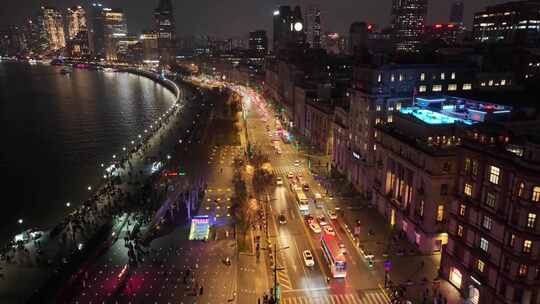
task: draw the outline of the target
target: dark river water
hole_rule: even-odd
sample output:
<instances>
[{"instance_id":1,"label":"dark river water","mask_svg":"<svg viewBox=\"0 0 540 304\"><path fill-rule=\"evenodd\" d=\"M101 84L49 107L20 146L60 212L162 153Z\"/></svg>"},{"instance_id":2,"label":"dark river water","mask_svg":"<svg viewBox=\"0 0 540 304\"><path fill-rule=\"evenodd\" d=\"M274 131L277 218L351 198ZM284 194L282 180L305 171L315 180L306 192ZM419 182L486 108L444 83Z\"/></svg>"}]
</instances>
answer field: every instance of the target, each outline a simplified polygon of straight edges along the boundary
<instances>
[{"instance_id":1,"label":"dark river water","mask_svg":"<svg viewBox=\"0 0 540 304\"><path fill-rule=\"evenodd\" d=\"M61 75L59 67L21 64L21 63L0 63L0 167L2 179L0 183L0 240L6 240L10 235L27 228L38 228L51 227L70 211L65 203L70 202L73 207L79 206L88 195L87 186L95 187L101 182L102 170L99 163L112 161L112 154L119 154L125 146L171 106L175 96L165 88L149 79L131 74L84 70L75 70L69 75ZM23 219L23 224L18 224L18 219Z\"/></svg>"}]
</instances>

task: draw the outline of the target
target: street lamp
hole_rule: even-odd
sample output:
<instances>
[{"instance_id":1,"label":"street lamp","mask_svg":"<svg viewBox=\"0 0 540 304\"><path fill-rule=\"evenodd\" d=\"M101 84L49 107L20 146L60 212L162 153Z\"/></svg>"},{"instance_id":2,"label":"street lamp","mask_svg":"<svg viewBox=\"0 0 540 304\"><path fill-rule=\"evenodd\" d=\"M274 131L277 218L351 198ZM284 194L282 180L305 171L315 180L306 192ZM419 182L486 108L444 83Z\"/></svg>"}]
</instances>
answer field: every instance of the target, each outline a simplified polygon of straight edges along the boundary
<instances>
[{"instance_id":1,"label":"street lamp","mask_svg":"<svg viewBox=\"0 0 540 304\"><path fill-rule=\"evenodd\" d=\"M19 219L18 222L19 224L23 224L23 219Z\"/></svg>"},{"instance_id":2,"label":"street lamp","mask_svg":"<svg viewBox=\"0 0 540 304\"><path fill-rule=\"evenodd\" d=\"M122 150L125 151L126 151L126 147L123 147Z\"/></svg>"},{"instance_id":3,"label":"street lamp","mask_svg":"<svg viewBox=\"0 0 540 304\"><path fill-rule=\"evenodd\" d=\"M114 160L116 157L115 153L112 157Z\"/></svg>"},{"instance_id":4,"label":"street lamp","mask_svg":"<svg viewBox=\"0 0 540 304\"><path fill-rule=\"evenodd\" d=\"M87 188L88 191L91 191L92 189L91 185L90 187L89 185Z\"/></svg>"},{"instance_id":5,"label":"street lamp","mask_svg":"<svg viewBox=\"0 0 540 304\"><path fill-rule=\"evenodd\" d=\"M68 201L66 204L66 208L67 206L69 208L71 205L70 201L69 203Z\"/></svg>"},{"instance_id":6,"label":"street lamp","mask_svg":"<svg viewBox=\"0 0 540 304\"><path fill-rule=\"evenodd\" d=\"M104 164L102 162L100 166L103 168L104 166Z\"/></svg>"}]
</instances>

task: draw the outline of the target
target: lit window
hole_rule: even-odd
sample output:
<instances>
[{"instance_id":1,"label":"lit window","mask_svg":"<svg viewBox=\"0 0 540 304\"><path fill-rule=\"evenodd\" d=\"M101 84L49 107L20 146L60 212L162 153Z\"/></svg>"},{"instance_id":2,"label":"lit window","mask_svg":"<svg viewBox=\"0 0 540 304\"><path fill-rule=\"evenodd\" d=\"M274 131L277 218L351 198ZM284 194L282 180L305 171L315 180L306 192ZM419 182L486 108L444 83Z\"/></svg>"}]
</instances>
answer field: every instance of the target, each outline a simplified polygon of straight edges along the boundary
<instances>
[{"instance_id":1,"label":"lit window","mask_svg":"<svg viewBox=\"0 0 540 304\"><path fill-rule=\"evenodd\" d=\"M489 80L488 82L488 86L493 86L494 81L493 80Z\"/></svg>"},{"instance_id":2,"label":"lit window","mask_svg":"<svg viewBox=\"0 0 540 304\"><path fill-rule=\"evenodd\" d=\"M420 203L419 215L422 217L424 214L424 208L425 202L422 200Z\"/></svg>"},{"instance_id":3,"label":"lit window","mask_svg":"<svg viewBox=\"0 0 540 304\"><path fill-rule=\"evenodd\" d=\"M532 249L532 241L530 240L525 240L523 244L522 252L525 253L531 253Z\"/></svg>"},{"instance_id":4,"label":"lit window","mask_svg":"<svg viewBox=\"0 0 540 304\"><path fill-rule=\"evenodd\" d=\"M529 213L527 219L527 228L530 228L534 229L536 227L536 223L537 215L534 213Z\"/></svg>"},{"instance_id":5,"label":"lit window","mask_svg":"<svg viewBox=\"0 0 540 304\"><path fill-rule=\"evenodd\" d=\"M488 251L489 243L486 239L482 238L480 238L480 247L483 251L487 252Z\"/></svg>"},{"instance_id":6,"label":"lit window","mask_svg":"<svg viewBox=\"0 0 540 304\"><path fill-rule=\"evenodd\" d=\"M488 192L486 196L486 202L485 200L486 205L492 208L495 208L496 206L496 201L497 197L495 193L489 192Z\"/></svg>"},{"instance_id":7,"label":"lit window","mask_svg":"<svg viewBox=\"0 0 540 304\"><path fill-rule=\"evenodd\" d=\"M456 77L456 76L455 72L452 72L451 74L451 78L453 81Z\"/></svg>"},{"instance_id":8,"label":"lit window","mask_svg":"<svg viewBox=\"0 0 540 304\"><path fill-rule=\"evenodd\" d=\"M427 86L425 85L420 85L419 88L419 92L426 92L427 88Z\"/></svg>"},{"instance_id":9,"label":"lit window","mask_svg":"<svg viewBox=\"0 0 540 304\"><path fill-rule=\"evenodd\" d=\"M389 115L387 119L388 124L389 123L392 123L393 121L393 116L391 115Z\"/></svg>"},{"instance_id":10,"label":"lit window","mask_svg":"<svg viewBox=\"0 0 540 304\"><path fill-rule=\"evenodd\" d=\"M400 73L399 76L399 81L403 81L404 79L404 75Z\"/></svg>"},{"instance_id":11,"label":"lit window","mask_svg":"<svg viewBox=\"0 0 540 304\"><path fill-rule=\"evenodd\" d=\"M490 166L490 170L489 181L494 184L498 184L499 183L500 169L500 168L494 166Z\"/></svg>"},{"instance_id":12,"label":"lit window","mask_svg":"<svg viewBox=\"0 0 540 304\"><path fill-rule=\"evenodd\" d=\"M449 84L448 87L448 91L456 91L457 89L457 84Z\"/></svg>"},{"instance_id":13,"label":"lit window","mask_svg":"<svg viewBox=\"0 0 540 304\"><path fill-rule=\"evenodd\" d=\"M528 266L524 264L520 264L518 268L518 276L519 276L523 277L527 275L528 270Z\"/></svg>"},{"instance_id":14,"label":"lit window","mask_svg":"<svg viewBox=\"0 0 540 304\"><path fill-rule=\"evenodd\" d=\"M420 76L420 80L423 81L426 79L426 74L425 73L421 73Z\"/></svg>"},{"instance_id":15,"label":"lit window","mask_svg":"<svg viewBox=\"0 0 540 304\"><path fill-rule=\"evenodd\" d=\"M459 237L463 237L464 229L462 225L458 225L457 228L457 234Z\"/></svg>"},{"instance_id":16,"label":"lit window","mask_svg":"<svg viewBox=\"0 0 540 304\"><path fill-rule=\"evenodd\" d=\"M380 118L376 118L375 123L375 124L379 124L380 122Z\"/></svg>"},{"instance_id":17,"label":"lit window","mask_svg":"<svg viewBox=\"0 0 540 304\"><path fill-rule=\"evenodd\" d=\"M502 79L500 83L501 86L505 86L506 84L506 80L504 79Z\"/></svg>"},{"instance_id":18,"label":"lit window","mask_svg":"<svg viewBox=\"0 0 540 304\"><path fill-rule=\"evenodd\" d=\"M481 84L479 84L483 87L487 85L486 84L485 82L481 82Z\"/></svg>"},{"instance_id":19,"label":"lit window","mask_svg":"<svg viewBox=\"0 0 540 304\"><path fill-rule=\"evenodd\" d=\"M471 195L472 197L472 193L473 189L471 184L467 183L465 183L464 188L464 193L465 195L470 197Z\"/></svg>"},{"instance_id":20,"label":"lit window","mask_svg":"<svg viewBox=\"0 0 540 304\"><path fill-rule=\"evenodd\" d=\"M381 105L377 105L376 107L376 111L381 111Z\"/></svg>"},{"instance_id":21,"label":"lit window","mask_svg":"<svg viewBox=\"0 0 540 304\"><path fill-rule=\"evenodd\" d=\"M377 146L375 143L373 146L373 150L377 151L375 150L377 150Z\"/></svg>"},{"instance_id":22,"label":"lit window","mask_svg":"<svg viewBox=\"0 0 540 304\"><path fill-rule=\"evenodd\" d=\"M441 80L445 80L445 73L444 72L440 74L440 76Z\"/></svg>"},{"instance_id":23,"label":"lit window","mask_svg":"<svg viewBox=\"0 0 540 304\"><path fill-rule=\"evenodd\" d=\"M466 205L464 204L460 204L459 209L459 215L461 216L465 216L466 210Z\"/></svg>"},{"instance_id":24,"label":"lit window","mask_svg":"<svg viewBox=\"0 0 540 304\"><path fill-rule=\"evenodd\" d=\"M476 267L478 271L483 272L484 272L485 267L485 263L483 261L479 260L478 259Z\"/></svg>"},{"instance_id":25,"label":"lit window","mask_svg":"<svg viewBox=\"0 0 540 304\"><path fill-rule=\"evenodd\" d=\"M395 107L397 111L400 111L401 109L401 103L397 102L399 103L396 103Z\"/></svg>"},{"instance_id":26,"label":"lit window","mask_svg":"<svg viewBox=\"0 0 540 304\"><path fill-rule=\"evenodd\" d=\"M472 160L472 165L471 167L472 175L476 176L478 172L478 162L476 160Z\"/></svg>"},{"instance_id":27,"label":"lit window","mask_svg":"<svg viewBox=\"0 0 540 304\"><path fill-rule=\"evenodd\" d=\"M383 82L382 81L382 74L378 74L377 81L379 83Z\"/></svg>"},{"instance_id":28,"label":"lit window","mask_svg":"<svg viewBox=\"0 0 540 304\"><path fill-rule=\"evenodd\" d=\"M482 221L482 227L483 227L488 230L491 230L493 225L493 221L489 216L485 216L485 214Z\"/></svg>"},{"instance_id":29,"label":"lit window","mask_svg":"<svg viewBox=\"0 0 540 304\"><path fill-rule=\"evenodd\" d=\"M509 245L510 247L514 247L515 243L515 234L511 234L509 241Z\"/></svg>"},{"instance_id":30,"label":"lit window","mask_svg":"<svg viewBox=\"0 0 540 304\"><path fill-rule=\"evenodd\" d=\"M532 196L531 200L534 202L539 202L540 200L540 186L534 186L533 189Z\"/></svg>"},{"instance_id":31,"label":"lit window","mask_svg":"<svg viewBox=\"0 0 540 304\"><path fill-rule=\"evenodd\" d=\"M434 92L438 92L442 91L442 85L433 85L432 87L432 91Z\"/></svg>"},{"instance_id":32,"label":"lit window","mask_svg":"<svg viewBox=\"0 0 540 304\"><path fill-rule=\"evenodd\" d=\"M523 194L525 186L523 182L520 182L517 187L517 193L516 193L518 197L521 197Z\"/></svg>"},{"instance_id":33,"label":"lit window","mask_svg":"<svg viewBox=\"0 0 540 304\"><path fill-rule=\"evenodd\" d=\"M462 88L464 89L462 90L471 90L472 88L472 84L468 83L464 83Z\"/></svg>"},{"instance_id":34,"label":"lit window","mask_svg":"<svg viewBox=\"0 0 540 304\"><path fill-rule=\"evenodd\" d=\"M395 80L395 75L393 74L391 74L391 79L390 77L391 82L394 82Z\"/></svg>"},{"instance_id":35,"label":"lit window","mask_svg":"<svg viewBox=\"0 0 540 304\"><path fill-rule=\"evenodd\" d=\"M444 218L444 205L439 205L437 208L436 221L438 222L442 222Z\"/></svg>"},{"instance_id":36,"label":"lit window","mask_svg":"<svg viewBox=\"0 0 540 304\"><path fill-rule=\"evenodd\" d=\"M464 162L464 169L465 173L470 173L471 167L471 160L470 158L466 158Z\"/></svg>"}]
</instances>

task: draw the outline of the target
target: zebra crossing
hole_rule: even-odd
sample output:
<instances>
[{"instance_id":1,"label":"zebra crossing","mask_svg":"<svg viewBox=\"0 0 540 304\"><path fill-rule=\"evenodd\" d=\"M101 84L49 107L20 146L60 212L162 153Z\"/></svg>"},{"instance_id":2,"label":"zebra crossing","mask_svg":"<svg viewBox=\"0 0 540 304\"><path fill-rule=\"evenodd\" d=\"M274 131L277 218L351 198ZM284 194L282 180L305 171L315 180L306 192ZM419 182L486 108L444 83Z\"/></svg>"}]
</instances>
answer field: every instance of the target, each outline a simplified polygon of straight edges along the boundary
<instances>
[{"instance_id":1,"label":"zebra crossing","mask_svg":"<svg viewBox=\"0 0 540 304\"><path fill-rule=\"evenodd\" d=\"M288 172L293 172L293 174L300 174L305 172L305 169L301 167L298 167L289 166L285 167L274 167L273 170L274 175L280 176L287 176Z\"/></svg>"},{"instance_id":2,"label":"zebra crossing","mask_svg":"<svg viewBox=\"0 0 540 304\"><path fill-rule=\"evenodd\" d=\"M310 296L284 297L281 301L282 304L388 304L391 302L387 295L383 291L379 290L369 291L361 292L360 295L355 293L341 294L333 294Z\"/></svg>"}]
</instances>

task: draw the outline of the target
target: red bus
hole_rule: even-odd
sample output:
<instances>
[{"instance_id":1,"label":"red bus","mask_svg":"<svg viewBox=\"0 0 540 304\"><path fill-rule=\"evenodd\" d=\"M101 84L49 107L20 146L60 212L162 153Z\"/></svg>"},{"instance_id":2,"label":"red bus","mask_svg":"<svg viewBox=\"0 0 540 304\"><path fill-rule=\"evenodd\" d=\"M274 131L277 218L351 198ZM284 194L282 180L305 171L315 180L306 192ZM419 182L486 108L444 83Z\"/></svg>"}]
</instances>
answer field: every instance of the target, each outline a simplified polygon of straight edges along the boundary
<instances>
[{"instance_id":1,"label":"red bus","mask_svg":"<svg viewBox=\"0 0 540 304\"><path fill-rule=\"evenodd\" d=\"M333 278L346 278L346 259L340 246L340 241L336 236L324 233L322 233L321 240L321 245L324 256L330 268Z\"/></svg>"}]
</instances>

